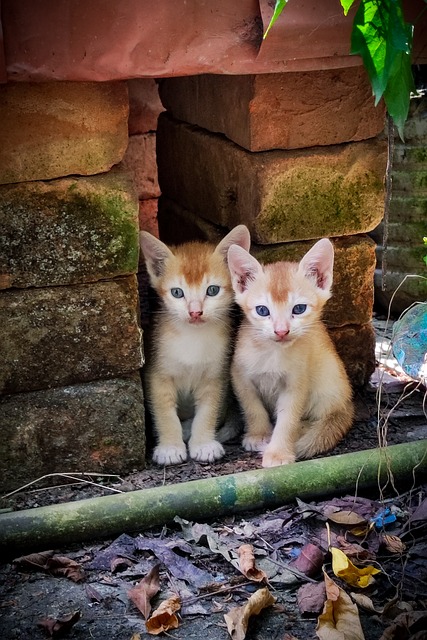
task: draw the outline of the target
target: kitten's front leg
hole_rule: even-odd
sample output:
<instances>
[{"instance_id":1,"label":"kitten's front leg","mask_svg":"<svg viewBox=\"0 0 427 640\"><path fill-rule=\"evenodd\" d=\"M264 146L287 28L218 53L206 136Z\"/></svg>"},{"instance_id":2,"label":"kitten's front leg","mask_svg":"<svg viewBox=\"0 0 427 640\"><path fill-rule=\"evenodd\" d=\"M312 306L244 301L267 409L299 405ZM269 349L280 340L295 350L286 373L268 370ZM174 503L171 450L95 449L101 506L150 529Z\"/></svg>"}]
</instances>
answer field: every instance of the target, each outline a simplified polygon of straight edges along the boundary
<instances>
[{"instance_id":1,"label":"kitten's front leg","mask_svg":"<svg viewBox=\"0 0 427 640\"><path fill-rule=\"evenodd\" d=\"M303 400L304 394L302 390L290 387L282 391L279 395L277 403L277 416L271 440L264 452L262 463L262 467L271 467L278 466L295 462L296 457L295 446L299 436L300 425L303 412Z\"/></svg>"},{"instance_id":2,"label":"kitten's front leg","mask_svg":"<svg viewBox=\"0 0 427 640\"><path fill-rule=\"evenodd\" d=\"M231 373L233 388L245 417L245 435L242 442L244 448L248 451L264 451L270 439L272 430L269 415L254 384L247 378L242 376L238 365L234 362L231 369Z\"/></svg>"},{"instance_id":3,"label":"kitten's front leg","mask_svg":"<svg viewBox=\"0 0 427 640\"><path fill-rule=\"evenodd\" d=\"M201 462L211 462L222 457L225 452L223 447L215 438L215 434L219 416L224 389L223 381L217 379L213 379L199 384L198 388L195 391L195 415L193 420L191 437L189 441L189 449L190 457Z\"/></svg>"},{"instance_id":4,"label":"kitten's front leg","mask_svg":"<svg viewBox=\"0 0 427 640\"><path fill-rule=\"evenodd\" d=\"M149 381L151 408L154 420L158 438L158 443L153 452L153 461L160 465L164 465L179 464L187 459L187 452L185 444L183 440L181 423L177 413L177 389L172 378L161 375L152 374Z\"/></svg>"}]
</instances>

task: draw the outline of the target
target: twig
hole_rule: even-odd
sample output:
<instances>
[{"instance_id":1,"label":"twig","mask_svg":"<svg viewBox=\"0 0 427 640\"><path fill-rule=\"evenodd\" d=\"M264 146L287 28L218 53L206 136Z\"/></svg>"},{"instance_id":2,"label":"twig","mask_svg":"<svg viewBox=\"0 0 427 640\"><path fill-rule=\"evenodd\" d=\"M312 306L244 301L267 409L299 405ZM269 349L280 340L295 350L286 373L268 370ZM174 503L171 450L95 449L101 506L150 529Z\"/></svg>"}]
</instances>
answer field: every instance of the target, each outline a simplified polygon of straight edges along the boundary
<instances>
[{"instance_id":1,"label":"twig","mask_svg":"<svg viewBox=\"0 0 427 640\"><path fill-rule=\"evenodd\" d=\"M85 472L68 473L66 472L63 473L53 473L44 475L0 497L0 499L4 499L21 492L33 485L47 478L59 476L75 480L83 484L85 483L105 489L109 490L116 493L124 493L120 490L87 480L82 476L113 477L122 480L117 474L105 474ZM55 488L55 485L48 488Z\"/></svg>"}]
</instances>

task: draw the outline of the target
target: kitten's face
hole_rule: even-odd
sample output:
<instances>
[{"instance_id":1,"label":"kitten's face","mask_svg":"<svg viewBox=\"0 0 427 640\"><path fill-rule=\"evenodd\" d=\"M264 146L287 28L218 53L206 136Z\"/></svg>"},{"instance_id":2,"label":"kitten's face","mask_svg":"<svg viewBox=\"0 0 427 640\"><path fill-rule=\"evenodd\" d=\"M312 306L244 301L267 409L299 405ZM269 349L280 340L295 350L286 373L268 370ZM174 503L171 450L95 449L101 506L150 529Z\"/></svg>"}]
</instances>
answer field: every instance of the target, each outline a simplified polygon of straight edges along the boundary
<instances>
[{"instance_id":1,"label":"kitten's face","mask_svg":"<svg viewBox=\"0 0 427 640\"><path fill-rule=\"evenodd\" d=\"M245 250L235 246L230 247L228 254L228 262L236 301L245 313L247 319L256 331L257 336L267 340L288 344L308 332L315 323L319 322L323 306L329 298L332 281L334 254L332 243L327 239L322 239L311 248L299 263L279 262L263 266Z\"/></svg>"},{"instance_id":2,"label":"kitten's face","mask_svg":"<svg viewBox=\"0 0 427 640\"><path fill-rule=\"evenodd\" d=\"M210 321L221 321L227 316L233 299L230 277L222 256L216 254L211 246L197 243L191 243L174 249L173 254L165 262L163 275L159 279L156 288L169 314L174 320L195 325L202 325Z\"/></svg>"},{"instance_id":3,"label":"kitten's face","mask_svg":"<svg viewBox=\"0 0 427 640\"><path fill-rule=\"evenodd\" d=\"M249 282L246 291L239 296L239 303L247 318L261 338L287 344L292 342L297 338L307 332L313 324L319 321L324 301L319 296L315 286L308 279L298 272L298 265L283 262L270 265L265 265L262 272L253 281Z\"/></svg>"},{"instance_id":4,"label":"kitten's face","mask_svg":"<svg viewBox=\"0 0 427 640\"><path fill-rule=\"evenodd\" d=\"M171 248L147 232L141 232L140 236L141 248L145 257L151 283L163 301L164 309L174 321L196 326L200 326L210 322L228 322L228 315L233 299L230 275L226 261L227 253L230 246L235 245L244 250L250 250L250 237L248 229L243 225L238 225L226 235L220 243L216 246L201 242L190 242L177 247Z\"/></svg>"}]
</instances>

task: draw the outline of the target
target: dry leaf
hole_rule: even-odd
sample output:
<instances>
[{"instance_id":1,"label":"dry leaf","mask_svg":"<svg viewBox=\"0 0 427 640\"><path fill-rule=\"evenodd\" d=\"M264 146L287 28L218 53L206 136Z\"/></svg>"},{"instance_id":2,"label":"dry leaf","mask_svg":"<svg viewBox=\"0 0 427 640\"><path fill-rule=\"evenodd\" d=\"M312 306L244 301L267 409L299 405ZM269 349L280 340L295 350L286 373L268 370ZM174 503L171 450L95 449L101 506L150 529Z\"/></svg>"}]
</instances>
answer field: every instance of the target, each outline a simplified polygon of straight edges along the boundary
<instances>
[{"instance_id":1,"label":"dry leaf","mask_svg":"<svg viewBox=\"0 0 427 640\"><path fill-rule=\"evenodd\" d=\"M297 594L297 601L300 612L303 614L309 613L314 614L319 614L323 607L326 597L325 586L323 581L318 583L306 583L299 588Z\"/></svg>"},{"instance_id":2,"label":"dry leaf","mask_svg":"<svg viewBox=\"0 0 427 640\"><path fill-rule=\"evenodd\" d=\"M360 560L375 559L375 554L370 551L357 543L352 543L348 542L345 538L341 536L337 536L337 542L340 548L347 556L351 558L355 558L360 561Z\"/></svg>"},{"instance_id":3,"label":"dry leaf","mask_svg":"<svg viewBox=\"0 0 427 640\"><path fill-rule=\"evenodd\" d=\"M267 579L265 572L255 567L255 558L253 548L253 546L249 544L242 544L238 549L240 571L249 579L258 582L260 582Z\"/></svg>"},{"instance_id":4,"label":"dry leaf","mask_svg":"<svg viewBox=\"0 0 427 640\"><path fill-rule=\"evenodd\" d=\"M159 607L155 610L150 618L146 622L146 629L149 634L156 635L170 630L178 628L179 624L178 618L174 613L179 610L181 606L181 601L179 597L175 595L170 598L162 602Z\"/></svg>"},{"instance_id":5,"label":"dry leaf","mask_svg":"<svg viewBox=\"0 0 427 640\"><path fill-rule=\"evenodd\" d=\"M80 564L64 556L54 556L47 560L47 568L48 572L54 575L62 575L75 582L81 582L84 578L84 572Z\"/></svg>"},{"instance_id":6,"label":"dry leaf","mask_svg":"<svg viewBox=\"0 0 427 640\"><path fill-rule=\"evenodd\" d=\"M316 631L317 637L321 640L365 640L358 613L357 605L353 603L351 599L346 592L337 585L324 571L324 575L327 598L322 614L319 616Z\"/></svg>"},{"instance_id":7,"label":"dry leaf","mask_svg":"<svg viewBox=\"0 0 427 640\"><path fill-rule=\"evenodd\" d=\"M158 592L160 588L159 577L159 564L156 564L151 570L136 586L129 590L127 594L129 598L137 607L141 612L145 619L148 619L152 608L150 601Z\"/></svg>"},{"instance_id":8,"label":"dry leaf","mask_svg":"<svg viewBox=\"0 0 427 640\"><path fill-rule=\"evenodd\" d=\"M371 584L374 580L373 575L379 573L381 571L371 565L361 568L356 567L344 553L339 549L331 546L330 551L332 555L332 567L334 574L352 586L364 588Z\"/></svg>"},{"instance_id":9,"label":"dry leaf","mask_svg":"<svg viewBox=\"0 0 427 640\"><path fill-rule=\"evenodd\" d=\"M346 510L341 510L327 515L328 519L335 523L347 526L355 526L366 525L367 523L366 519L356 513L352 511Z\"/></svg>"},{"instance_id":10,"label":"dry leaf","mask_svg":"<svg viewBox=\"0 0 427 640\"><path fill-rule=\"evenodd\" d=\"M50 637L57 637L64 634L80 619L81 615L80 609L73 612L61 618L46 618L41 620L37 623L39 627L43 629Z\"/></svg>"},{"instance_id":11,"label":"dry leaf","mask_svg":"<svg viewBox=\"0 0 427 640\"><path fill-rule=\"evenodd\" d=\"M310 577L319 573L324 561L324 554L318 546L308 543L302 548L299 556L295 560L290 563L290 566L294 567L304 574Z\"/></svg>"},{"instance_id":12,"label":"dry leaf","mask_svg":"<svg viewBox=\"0 0 427 640\"><path fill-rule=\"evenodd\" d=\"M19 566L23 567L27 567L47 571L47 561L54 556L54 551L50 550L43 552L30 554L16 558L13 562Z\"/></svg>"},{"instance_id":13,"label":"dry leaf","mask_svg":"<svg viewBox=\"0 0 427 640\"><path fill-rule=\"evenodd\" d=\"M245 605L233 608L224 616L228 631L233 640L244 640L247 630L250 616L259 614L264 609L274 604L276 601L266 586L252 594Z\"/></svg>"},{"instance_id":14,"label":"dry leaf","mask_svg":"<svg viewBox=\"0 0 427 640\"><path fill-rule=\"evenodd\" d=\"M357 605L372 613L377 613L375 614L381 615L383 610L376 608L373 602L369 597L362 593L351 592L351 598L355 601Z\"/></svg>"},{"instance_id":15,"label":"dry leaf","mask_svg":"<svg viewBox=\"0 0 427 640\"><path fill-rule=\"evenodd\" d=\"M398 536L389 534L385 534L381 537L381 541L385 546L388 551L392 553L401 554L406 550L406 546Z\"/></svg>"}]
</instances>

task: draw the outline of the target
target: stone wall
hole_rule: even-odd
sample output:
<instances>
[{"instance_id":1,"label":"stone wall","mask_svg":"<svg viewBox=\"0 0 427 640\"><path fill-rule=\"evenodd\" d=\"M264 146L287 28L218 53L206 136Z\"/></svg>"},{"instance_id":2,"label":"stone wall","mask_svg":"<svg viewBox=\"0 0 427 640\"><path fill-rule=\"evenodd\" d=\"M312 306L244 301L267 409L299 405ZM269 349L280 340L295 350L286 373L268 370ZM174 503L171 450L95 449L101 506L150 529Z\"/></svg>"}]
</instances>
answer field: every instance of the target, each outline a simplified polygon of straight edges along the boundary
<instances>
[{"instance_id":1,"label":"stone wall","mask_svg":"<svg viewBox=\"0 0 427 640\"><path fill-rule=\"evenodd\" d=\"M123 473L144 465L145 447L143 395L139 373L143 360L136 273L138 268L138 200L130 173L122 161L128 145L128 91L126 83L87 83L11 84L0 86L0 251L0 417L0 489L12 489L43 474L74 471Z\"/></svg>"},{"instance_id":2,"label":"stone wall","mask_svg":"<svg viewBox=\"0 0 427 640\"><path fill-rule=\"evenodd\" d=\"M374 335L371 323L375 261L375 244L366 234L376 227L383 216L386 143L382 134L384 126L384 108L375 108L366 74L356 67L315 72L253 75L232 77L212 75L165 79L160 82L160 95L168 113L160 115L157 133L157 155L161 195L158 214L160 237L171 243L196 238L216 240L234 225L244 222L251 231L254 254L264 261L298 260L317 238L327 236L333 240L336 252L333 297L326 307L325 319L354 386L365 385L375 366Z\"/></svg>"}]
</instances>

